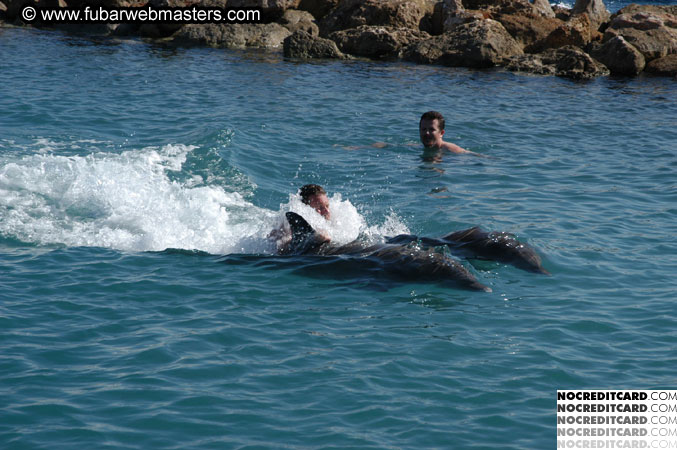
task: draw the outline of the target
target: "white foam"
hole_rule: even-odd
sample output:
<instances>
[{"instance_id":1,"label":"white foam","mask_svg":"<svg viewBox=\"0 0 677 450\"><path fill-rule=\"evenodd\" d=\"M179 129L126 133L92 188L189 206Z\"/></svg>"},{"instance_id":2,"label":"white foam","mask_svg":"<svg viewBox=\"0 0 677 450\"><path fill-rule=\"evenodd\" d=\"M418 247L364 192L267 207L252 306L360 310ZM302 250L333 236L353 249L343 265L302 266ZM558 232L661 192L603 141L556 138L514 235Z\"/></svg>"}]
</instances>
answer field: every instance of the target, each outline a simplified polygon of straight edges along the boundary
<instances>
[{"instance_id":1,"label":"white foam","mask_svg":"<svg viewBox=\"0 0 677 450\"><path fill-rule=\"evenodd\" d=\"M389 214L387 215L383 224L371 226L364 233L370 241L375 242L382 241L384 237L391 237L403 234L409 234L410 232L407 226L403 223L401 218L393 211L391 210Z\"/></svg>"},{"instance_id":2,"label":"white foam","mask_svg":"<svg viewBox=\"0 0 677 450\"><path fill-rule=\"evenodd\" d=\"M281 205L277 212L261 208L246 200L238 192L226 192L221 185L204 185L200 176L179 177L185 181L172 181L171 173L182 169L188 154L196 148L179 144L162 147L115 153L98 152L82 156L75 155L65 156L42 152L21 156L6 156L0 159L0 235L39 245L91 246L112 248L125 251L160 251L168 248L193 249L215 254L275 252L275 246L267 237L270 230L283 221L285 212L294 211L304 216L315 229L326 231L337 245L351 242L362 235L371 239L408 232L401 221L392 212L383 224L370 227L351 202L336 194L330 198L331 220L327 221L312 208L302 203L297 194L290 195L288 203Z\"/></svg>"},{"instance_id":3,"label":"white foam","mask_svg":"<svg viewBox=\"0 0 677 450\"><path fill-rule=\"evenodd\" d=\"M133 251L156 251L168 248L197 249L217 254L243 251L254 252L265 246L262 239L250 239L265 234L274 214L247 202L238 193L228 193L218 186L191 187L168 179L168 172L180 170L193 146L169 145L159 149L147 149L116 154L96 153L85 156L66 156L36 154L0 163L0 234L43 245L60 244L68 246L98 246Z\"/></svg>"}]
</instances>

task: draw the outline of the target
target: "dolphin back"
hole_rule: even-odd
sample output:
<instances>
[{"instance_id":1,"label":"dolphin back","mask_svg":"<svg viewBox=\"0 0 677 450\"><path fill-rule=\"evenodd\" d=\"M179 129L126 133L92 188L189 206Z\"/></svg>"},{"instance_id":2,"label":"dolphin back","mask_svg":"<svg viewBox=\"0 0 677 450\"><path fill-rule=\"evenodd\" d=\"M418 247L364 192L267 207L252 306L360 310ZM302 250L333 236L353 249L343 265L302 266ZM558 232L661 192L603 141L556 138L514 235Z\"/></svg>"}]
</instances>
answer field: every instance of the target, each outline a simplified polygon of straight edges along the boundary
<instances>
[{"instance_id":1,"label":"dolphin back","mask_svg":"<svg viewBox=\"0 0 677 450\"><path fill-rule=\"evenodd\" d=\"M477 227L451 233L443 237L451 249L456 248L466 253L466 257L473 258L493 260L510 264L527 271L549 275L551 274L542 266L541 258L533 247L526 243L517 240L514 235L506 232L487 232Z\"/></svg>"},{"instance_id":2,"label":"dolphin back","mask_svg":"<svg viewBox=\"0 0 677 450\"><path fill-rule=\"evenodd\" d=\"M440 238L419 237L414 235L401 235L388 239L388 243L401 245L412 242L418 242L427 247L447 246L453 254L470 259L477 259L492 260L510 264L527 271L549 275L551 274L542 266L541 258L533 247L526 243L517 240L514 235L504 232L487 232L478 227L473 227L468 229L452 232Z\"/></svg>"}]
</instances>

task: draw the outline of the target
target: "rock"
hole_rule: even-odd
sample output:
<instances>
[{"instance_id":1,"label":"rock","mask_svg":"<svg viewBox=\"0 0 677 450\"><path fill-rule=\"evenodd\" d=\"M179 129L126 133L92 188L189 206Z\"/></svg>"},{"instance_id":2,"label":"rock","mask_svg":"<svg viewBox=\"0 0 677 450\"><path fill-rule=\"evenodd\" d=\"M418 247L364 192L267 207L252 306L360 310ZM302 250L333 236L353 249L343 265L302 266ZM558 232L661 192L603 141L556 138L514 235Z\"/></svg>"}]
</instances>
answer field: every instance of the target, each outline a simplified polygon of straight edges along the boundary
<instances>
[{"instance_id":1,"label":"rock","mask_svg":"<svg viewBox=\"0 0 677 450\"><path fill-rule=\"evenodd\" d=\"M68 0L66 1L60 1L62 8L66 3L68 7L83 9L87 6L91 6L96 7L101 6L107 8L134 7L144 6L146 4L146 0ZM43 2L42 7L46 6Z\"/></svg>"},{"instance_id":2,"label":"rock","mask_svg":"<svg viewBox=\"0 0 677 450\"><path fill-rule=\"evenodd\" d=\"M463 4L466 10L478 10L486 12L494 17L499 14L516 14L520 13L529 14L540 14L536 6L527 0L464 0Z\"/></svg>"},{"instance_id":3,"label":"rock","mask_svg":"<svg viewBox=\"0 0 677 450\"><path fill-rule=\"evenodd\" d=\"M298 30L284 40L283 49L285 57L306 59L323 58L346 59L345 55L341 53L337 47L336 43L331 40L312 35L302 30Z\"/></svg>"},{"instance_id":4,"label":"rock","mask_svg":"<svg viewBox=\"0 0 677 450\"><path fill-rule=\"evenodd\" d=\"M112 33L117 36L134 35L151 38L163 38L171 36L181 28L184 24L168 23L124 23ZM200 0L149 0L148 5L157 8L181 8L194 6L200 4ZM91 0L83 0L86 2L91 2Z\"/></svg>"},{"instance_id":5,"label":"rock","mask_svg":"<svg viewBox=\"0 0 677 450\"><path fill-rule=\"evenodd\" d=\"M279 19L287 9L298 9L301 0L200 0L200 6L211 6L223 8L256 8L261 10L262 16L264 22L271 22Z\"/></svg>"},{"instance_id":6,"label":"rock","mask_svg":"<svg viewBox=\"0 0 677 450\"><path fill-rule=\"evenodd\" d=\"M487 19L490 18L489 14L481 11L471 10L462 10L447 16L444 22L443 27L443 32L447 32L452 31L460 25Z\"/></svg>"},{"instance_id":7,"label":"rock","mask_svg":"<svg viewBox=\"0 0 677 450\"><path fill-rule=\"evenodd\" d=\"M677 76L677 54L672 54L667 56L653 60L646 66L645 71L651 73L659 75L672 76Z\"/></svg>"},{"instance_id":8,"label":"rock","mask_svg":"<svg viewBox=\"0 0 677 450\"><path fill-rule=\"evenodd\" d=\"M523 47L525 52L534 53L541 50L540 45L534 45L537 43L545 40L554 30L563 25L562 20L531 14L508 14L504 15L500 15L497 19L517 42Z\"/></svg>"},{"instance_id":9,"label":"rock","mask_svg":"<svg viewBox=\"0 0 677 450\"><path fill-rule=\"evenodd\" d=\"M90 37L93 36L109 36L115 34L115 30L118 28L119 24L54 24L48 26L51 28L66 33L70 34Z\"/></svg>"},{"instance_id":10,"label":"rock","mask_svg":"<svg viewBox=\"0 0 677 450\"><path fill-rule=\"evenodd\" d=\"M557 75L556 60L555 62L554 57L549 54L555 51L554 49L550 49L542 54L527 54L510 58L504 67L508 70L516 72L525 72L540 75Z\"/></svg>"},{"instance_id":11,"label":"rock","mask_svg":"<svg viewBox=\"0 0 677 450\"><path fill-rule=\"evenodd\" d=\"M578 80L583 79L588 79L609 74L609 70L602 64L596 61L582 50L573 46L567 46L555 49L549 49L540 54L530 54L511 58L506 65L506 69L516 71L559 76Z\"/></svg>"},{"instance_id":12,"label":"rock","mask_svg":"<svg viewBox=\"0 0 677 450\"><path fill-rule=\"evenodd\" d=\"M648 62L672 54L677 53L677 15L670 13L677 7L673 6L664 7L652 6L645 8L639 5L631 5L631 7L625 8L612 18L604 34L603 42L609 41L617 36L621 36L640 51Z\"/></svg>"},{"instance_id":13,"label":"rock","mask_svg":"<svg viewBox=\"0 0 677 450\"><path fill-rule=\"evenodd\" d=\"M567 46L585 47L593 41L601 39L601 34L597 31L586 14L576 16L572 16L569 20L553 30L546 38L541 41L534 44L531 50L536 52L551 48L557 48Z\"/></svg>"},{"instance_id":14,"label":"rock","mask_svg":"<svg viewBox=\"0 0 677 450\"><path fill-rule=\"evenodd\" d=\"M200 4L200 0L149 0L148 4L156 8L162 8L169 7L173 8L182 7L188 7Z\"/></svg>"},{"instance_id":15,"label":"rock","mask_svg":"<svg viewBox=\"0 0 677 450\"><path fill-rule=\"evenodd\" d=\"M303 30L314 36L319 36L319 28L315 22L313 15L306 11L292 10L286 10L279 22L282 25L292 33L298 30Z\"/></svg>"},{"instance_id":16,"label":"rock","mask_svg":"<svg viewBox=\"0 0 677 450\"><path fill-rule=\"evenodd\" d=\"M326 16L331 10L337 6L340 0L301 0L298 9L306 11L310 13L318 20L319 20Z\"/></svg>"},{"instance_id":17,"label":"rock","mask_svg":"<svg viewBox=\"0 0 677 450\"><path fill-rule=\"evenodd\" d=\"M465 9L478 10L493 10L516 9L514 8L522 9L527 8L531 11L532 7L528 0L462 0Z\"/></svg>"},{"instance_id":18,"label":"rock","mask_svg":"<svg viewBox=\"0 0 677 450\"><path fill-rule=\"evenodd\" d=\"M444 22L447 15L444 10L444 2L437 2L434 6L432 15L430 18L430 30L426 30L431 34L436 35L442 34L444 31Z\"/></svg>"},{"instance_id":19,"label":"rock","mask_svg":"<svg viewBox=\"0 0 677 450\"><path fill-rule=\"evenodd\" d=\"M634 76L640 73L644 68L646 64L644 56L633 46L626 41L622 36L616 36L590 52L590 55L597 60L607 66L613 75L621 75Z\"/></svg>"},{"instance_id":20,"label":"rock","mask_svg":"<svg viewBox=\"0 0 677 450\"><path fill-rule=\"evenodd\" d=\"M137 36L139 32L139 28L138 24L127 23L119 24L111 34L114 36L125 37L133 36Z\"/></svg>"},{"instance_id":21,"label":"rock","mask_svg":"<svg viewBox=\"0 0 677 450\"><path fill-rule=\"evenodd\" d=\"M554 56L556 63L557 75L569 78L578 79L586 79L609 74L609 70L602 64L595 60L582 50L576 47L570 46L555 49Z\"/></svg>"},{"instance_id":22,"label":"rock","mask_svg":"<svg viewBox=\"0 0 677 450\"><path fill-rule=\"evenodd\" d=\"M150 38L163 38L171 36L184 26L183 24L161 23L144 23L137 26L136 33L140 36ZM128 31L129 29L125 27L119 32L115 31L114 35L119 35ZM121 24L125 26L129 24ZM128 25L134 25L133 23Z\"/></svg>"},{"instance_id":23,"label":"rock","mask_svg":"<svg viewBox=\"0 0 677 450\"><path fill-rule=\"evenodd\" d=\"M288 29L277 23L269 24L191 24L183 26L179 31L172 36L174 43L185 45L205 45L214 47L235 48L253 47L262 48L275 48L281 46L285 38L291 34Z\"/></svg>"},{"instance_id":24,"label":"rock","mask_svg":"<svg viewBox=\"0 0 677 450\"><path fill-rule=\"evenodd\" d=\"M446 16L453 15L457 13L465 10L465 9L461 0L443 0L443 11Z\"/></svg>"},{"instance_id":25,"label":"rock","mask_svg":"<svg viewBox=\"0 0 677 450\"><path fill-rule=\"evenodd\" d=\"M354 29L344 30L335 32L329 35L329 38L334 41L342 52L354 55L377 59L394 58L400 57L403 49L414 43L431 37L428 33L421 31L402 28L396 28L380 26L372 26L366 25Z\"/></svg>"},{"instance_id":26,"label":"rock","mask_svg":"<svg viewBox=\"0 0 677 450\"><path fill-rule=\"evenodd\" d=\"M320 21L320 35L326 36L335 31L356 28L363 25L386 26L397 28L419 29L427 31L432 28L432 16L434 12L435 0L343 0Z\"/></svg>"},{"instance_id":27,"label":"rock","mask_svg":"<svg viewBox=\"0 0 677 450\"><path fill-rule=\"evenodd\" d=\"M596 30L603 23L609 20L610 15L603 1L604 0L576 0L576 1L571 11L572 16L586 14Z\"/></svg>"},{"instance_id":28,"label":"rock","mask_svg":"<svg viewBox=\"0 0 677 450\"><path fill-rule=\"evenodd\" d=\"M611 18L612 20L616 17L623 14L632 14L641 12L657 14L657 15L670 14L677 17L677 5L653 5L637 4L633 3L623 8L614 14Z\"/></svg>"},{"instance_id":29,"label":"rock","mask_svg":"<svg viewBox=\"0 0 677 450\"><path fill-rule=\"evenodd\" d=\"M461 0L444 0L441 4L441 14L442 32L450 31L458 25L483 18L482 16L475 18L472 13L466 12Z\"/></svg>"},{"instance_id":30,"label":"rock","mask_svg":"<svg viewBox=\"0 0 677 450\"><path fill-rule=\"evenodd\" d=\"M553 9L548 0L534 0L533 4L536 10L544 17L551 18L555 18L555 13Z\"/></svg>"},{"instance_id":31,"label":"rock","mask_svg":"<svg viewBox=\"0 0 677 450\"><path fill-rule=\"evenodd\" d=\"M553 12L555 13L555 17L563 21L568 21L571 17L571 10L563 6L559 5L555 5L553 8Z\"/></svg>"},{"instance_id":32,"label":"rock","mask_svg":"<svg viewBox=\"0 0 677 450\"><path fill-rule=\"evenodd\" d=\"M500 64L505 58L522 54L522 49L499 22L489 19L460 25L454 30L411 45L407 50L405 57L409 60L422 63L439 64L453 66L475 67L477 68L490 67Z\"/></svg>"}]
</instances>

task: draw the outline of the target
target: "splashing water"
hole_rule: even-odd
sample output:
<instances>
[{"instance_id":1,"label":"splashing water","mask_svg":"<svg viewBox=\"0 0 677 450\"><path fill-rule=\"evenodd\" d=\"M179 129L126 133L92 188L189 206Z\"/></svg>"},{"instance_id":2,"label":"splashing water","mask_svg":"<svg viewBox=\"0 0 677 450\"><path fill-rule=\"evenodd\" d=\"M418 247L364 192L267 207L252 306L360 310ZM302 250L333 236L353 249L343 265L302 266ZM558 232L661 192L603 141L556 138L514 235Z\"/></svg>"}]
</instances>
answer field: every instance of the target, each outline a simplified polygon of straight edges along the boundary
<instances>
[{"instance_id":1,"label":"splashing water","mask_svg":"<svg viewBox=\"0 0 677 450\"><path fill-rule=\"evenodd\" d=\"M406 229L396 216L387 218L386 225L369 227L353 205L336 193L330 200L332 218L328 222L310 207L302 203L297 193L290 195L288 203L281 205L278 212L259 207L245 200L239 192L227 192L238 187L196 184L192 178L173 176L182 171L188 155L198 147L182 145L168 145L161 148L149 148L117 154L101 152L84 155L59 156L46 152L0 159L0 236L40 245L55 245L104 247L127 251L158 251L170 248L199 250L215 254L244 253L273 253L275 246L267 237L268 233L284 219L284 212L292 210L306 217L311 225L330 234L334 243L343 244L356 239L363 234L375 239L383 232Z\"/></svg>"}]
</instances>

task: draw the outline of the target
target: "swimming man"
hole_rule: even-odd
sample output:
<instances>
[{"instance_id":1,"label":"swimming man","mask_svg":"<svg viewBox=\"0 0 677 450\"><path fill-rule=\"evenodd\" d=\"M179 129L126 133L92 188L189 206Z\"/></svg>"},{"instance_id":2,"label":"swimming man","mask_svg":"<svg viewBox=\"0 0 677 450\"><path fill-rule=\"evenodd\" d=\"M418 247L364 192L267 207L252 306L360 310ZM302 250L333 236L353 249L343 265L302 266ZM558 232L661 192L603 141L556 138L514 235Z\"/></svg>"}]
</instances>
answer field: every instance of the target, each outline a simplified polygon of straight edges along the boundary
<instances>
[{"instance_id":1,"label":"swimming man","mask_svg":"<svg viewBox=\"0 0 677 450\"><path fill-rule=\"evenodd\" d=\"M420 139L426 150L436 150L438 154L434 155L440 157L443 151L448 151L455 154L471 154L477 156L484 156L465 149L453 143L444 141L443 137L445 133L445 120L442 114L436 111L428 111L422 115L419 124Z\"/></svg>"}]
</instances>

